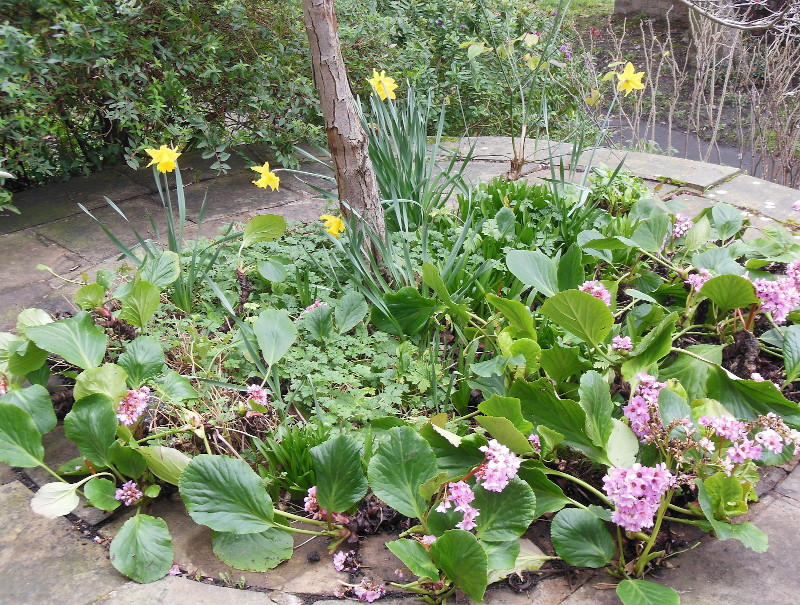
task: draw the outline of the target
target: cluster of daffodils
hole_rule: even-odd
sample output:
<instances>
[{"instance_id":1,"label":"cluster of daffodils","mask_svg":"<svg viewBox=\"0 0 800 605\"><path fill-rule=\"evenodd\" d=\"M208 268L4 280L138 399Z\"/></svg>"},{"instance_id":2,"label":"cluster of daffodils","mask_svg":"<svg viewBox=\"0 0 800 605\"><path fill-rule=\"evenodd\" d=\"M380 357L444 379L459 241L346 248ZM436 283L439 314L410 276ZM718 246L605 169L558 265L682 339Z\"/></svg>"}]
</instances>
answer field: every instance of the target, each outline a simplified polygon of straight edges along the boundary
<instances>
[{"instance_id":1,"label":"cluster of daffodils","mask_svg":"<svg viewBox=\"0 0 800 605\"><path fill-rule=\"evenodd\" d=\"M611 303L611 294L603 283L597 280L589 280L591 281L586 281L578 287L579 291L585 292L600 300L610 307Z\"/></svg>"},{"instance_id":2,"label":"cluster of daffodils","mask_svg":"<svg viewBox=\"0 0 800 605\"><path fill-rule=\"evenodd\" d=\"M505 446L493 439L479 449L485 454L485 460L467 476L474 475L478 484L488 491L502 492L517 473L522 461ZM436 510L444 514L452 507L463 515L462 520L456 524L457 528L468 531L477 527L475 520L481 512L472 506L475 494L465 480L456 482L452 482L445 485L443 497Z\"/></svg>"},{"instance_id":3,"label":"cluster of daffodils","mask_svg":"<svg viewBox=\"0 0 800 605\"><path fill-rule=\"evenodd\" d=\"M604 490L617 509L612 514L612 522L629 531L638 531L653 527L654 519L662 498L675 481L675 477L667 468L665 462L650 468L635 462L630 468L612 467L603 478Z\"/></svg>"},{"instance_id":4,"label":"cluster of daffodils","mask_svg":"<svg viewBox=\"0 0 800 605\"><path fill-rule=\"evenodd\" d=\"M141 416L146 410L148 406L150 391L149 387L145 386L138 389L128 390L126 397L119 403L117 414L120 423L126 426L131 426L136 423Z\"/></svg>"}]
</instances>

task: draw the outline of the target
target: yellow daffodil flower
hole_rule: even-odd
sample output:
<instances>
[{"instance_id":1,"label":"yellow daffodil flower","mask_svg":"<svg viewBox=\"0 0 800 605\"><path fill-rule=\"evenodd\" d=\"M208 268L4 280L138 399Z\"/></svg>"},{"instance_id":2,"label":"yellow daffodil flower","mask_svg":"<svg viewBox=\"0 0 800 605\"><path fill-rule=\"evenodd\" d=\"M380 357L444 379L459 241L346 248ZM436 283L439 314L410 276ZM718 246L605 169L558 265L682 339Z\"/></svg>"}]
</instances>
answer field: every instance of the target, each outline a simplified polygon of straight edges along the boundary
<instances>
[{"instance_id":1,"label":"yellow daffodil flower","mask_svg":"<svg viewBox=\"0 0 800 605\"><path fill-rule=\"evenodd\" d=\"M390 99L395 99L396 97L394 90L398 87L394 79L385 75L385 70L383 70L379 73L375 70L373 70L373 77L368 81L381 100L386 100L387 96Z\"/></svg>"},{"instance_id":2,"label":"yellow daffodil flower","mask_svg":"<svg viewBox=\"0 0 800 605\"><path fill-rule=\"evenodd\" d=\"M258 180L252 181L257 187L262 188L270 187L274 191L278 190L280 178L273 172L269 169L269 163L265 162L263 166L255 166L251 167L251 170L255 171L262 175Z\"/></svg>"},{"instance_id":3,"label":"yellow daffodil flower","mask_svg":"<svg viewBox=\"0 0 800 605\"><path fill-rule=\"evenodd\" d=\"M181 154L177 150L162 144L159 149L145 149L145 151L153 160L146 166L149 167L156 163L156 169L161 172L164 173L170 172L176 169L176 160Z\"/></svg>"},{"instance_id":4,"label":"yellow daffodil flower","mask_svg":"<svg viewBox=\"0 0 800 605\"><path fill-rule=\"evenodd\" d=\"M634 73L634 65L628 61L622 74L617 74L618 80L618 90L625 92L626 97L631 91L642 89L646 86L641 82L645 72Z\"/></svg>"},{"instance_id":5,"label":"yellow daffodil flower","mask_svg":"<svg viewBox=\"0 0 800 605\"><path fill-rule=\"evenodd\" d=\"M324 224L328 233L337 238L339 238L341 233L346 229L344 221L340 218L330 215L321 215L320 218Z\"/></svg>"}]
</instances>

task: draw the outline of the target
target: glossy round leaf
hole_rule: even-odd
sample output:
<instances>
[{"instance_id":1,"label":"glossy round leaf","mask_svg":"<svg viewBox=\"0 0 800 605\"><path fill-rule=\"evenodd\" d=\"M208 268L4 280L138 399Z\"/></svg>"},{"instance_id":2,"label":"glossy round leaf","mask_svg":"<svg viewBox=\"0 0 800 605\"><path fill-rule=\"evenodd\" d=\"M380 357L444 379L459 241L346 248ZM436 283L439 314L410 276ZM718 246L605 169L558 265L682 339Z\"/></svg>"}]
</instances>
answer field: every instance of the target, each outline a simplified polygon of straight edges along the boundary
<instances>
[{"instance_id":1,"label":"glossy round leaf","mask_svg":"<svg viewBox=\"0 0 800 605\"><path fill-rule=\"evenodd\" d=\"M477 524L476 534L479 539L498 542L518 539L526 531L535 518L536 498L530 486L524 480L514 477L501 493L487 490L480 486L474 486L475 500L471 504L481 512L476 520Z\"/></svg>"},{"instance_id":2,"label":"glossy round leaf","mask_svg":"<svg viewBox=\"0 0 800 605\"><path fill-rule=\"evenodd\" d=\"M165 576L173 565L174 552L170 535L165 520L143 514L139 514L127 520L114 539L110 547L110 559L114 567L123 574L137 582L144 583L152 582Z\"/></svg>"},{"instance_id":3,"label":"glossy round leaf","mask_svg":"<svg viewBox=\"0 0 800 605\"><path fill-rule=\"evenodd\" d=\"M54 482L43 485L34 495L30 504L33 511L38 514L51 519L68 514L78 506L80 502L77 492L78 486L73 484L58 482Z\"/></svg>"},{"instance_id":4,"label":"glossy round leaf","mask_svg":"<svg viewBox=\"0 0 800 605\"><path fill-rule=\"evenodd\" d=\"M65 436L76 444L80 453L94 465L106 465L108 450L116 438L116 431L119 424L115 410L115 405L107 396L99 394L92 394L77 401L64 420Z\"/></svg>"},{"instance_id":5,"label":"glossy round leaf","mask_svg":"<svg viewBox=\"0 0 800 605\"><path fill-rule=\"evenodd\" d=\"M241 534L258 533L274 527L272 502L260 479L244 460L222 456L202 454L194 458L181 473L179 481L180 492L190 516L198 523L205 525L217 531Z\"/></svg>"},{"instance_id":6,"label":"glossy round leaf","mask_svg":"<svg viewBox=\"0 0 800 605\"><path fill-rule=\"evenodd\" d=\"M617 595L624 605L680 605L680 596L676 591L668 587L644 580L629 580L627 579L620 582L616 590Z\"/></svg>"},{"instance_id":7,"label":"glossy round leaf","mask_svg":"<svg viewBox=\"0 0 800 605\"><path fill-rule=\"evenodd\" d=\"M482 601L488 582L488 557L486 552L480 545L475 536L465 530L448 530L432 544L429 552L434 562L454 584L475 601Z\"/></svg>"},{"instance_id":8,"label":"glossy round leaf","mask_svg":"<svg viewBox=\"0 0 800 605\"><path fill-rule=\"evenodd\" d=\"M603 522L589 511L575 508L561 510L554 518L551 527L551 534L552 542L557 554L571 565L598 568L605 566L613 557L615 545Z\"/></svg>"},{"instance_id":9,"label":"glossy round leaf","mask_svg":"<svg viewBox=\"0 0 800 605\"><path fill-rule=\"evenodd\" d=\"M110 480L103 477L95 477L87 482L84 486L84 494L89 501L91 505L105 511L113 511L121 505L121 502L115 498L117 488L115 483Z\"/></svg>"},{"instance_id":10,"label":"glossy round leaf","mask_svg":"<svg viewBox=\"0 0 800 605\"><path fill-rule=\"evenodd\" d=\"M259 572L263 572L274 568L283 561L292 557L294 545L294 541L291 532L276 528L271 528L259 533L240 534L212 531L212 549L214 553L223 563L240 570Z\"/></svg>"},{"instance_id":11,"label":"glossy round leaf","mask_svg":"<svg viewBox=\"0 0 800 605\"><path fill-rule=\"evenodd\" d=\"M43 464L44 451L40 434L36 425L29 414L24 410L11 403L0 403L0 460L12 466L27 468L35 467Z\"/></svg>"}]
</instances>

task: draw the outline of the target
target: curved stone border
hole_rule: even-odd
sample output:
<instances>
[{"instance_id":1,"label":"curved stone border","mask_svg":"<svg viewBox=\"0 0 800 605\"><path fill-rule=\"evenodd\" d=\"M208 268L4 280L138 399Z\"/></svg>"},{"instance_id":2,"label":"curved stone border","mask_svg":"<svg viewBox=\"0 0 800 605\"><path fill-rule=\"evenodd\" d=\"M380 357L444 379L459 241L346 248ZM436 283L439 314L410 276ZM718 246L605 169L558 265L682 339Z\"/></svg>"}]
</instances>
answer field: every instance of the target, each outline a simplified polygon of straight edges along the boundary
<instances>
[{"instance_id":1,"label":"curved stone border","mask_svg":"<svg viewBox=\"0 0 800 605\"><path fill-rule=\"evenodd\" d=\"M260 591L239 591L173 576L145 586L129 582L111 567L102 539L112 536L122 521L108 521L105 513L89 508L75 511L90 530L63 518L50 520L34 515L29 508L31 492L6 465L0 464L0 506L4 521L0 535L0 571L5 599L15 603L75 603L213 605L234 599L238 602L289 605L336 603L319 599L330 594L342 576L325 563L307 564L303 553L315 549L324 555L324 546L302 545L294 561L266 574L239 572L203 557L211 552L204 529L189 522L178 501L158 503L172 528L178 562L184 558L186 575L212 576L224 572L232 585L243 576ZM69 278L115 265L116 250L99 237L85 237L96 225L75 206L79 200L109 221L121 220L100 202L103 194L115 200L139 229L150 229L145 213L161 213L149 172L117 168L62 184L31 190L16 197L23 216L0 225L0 308L0 330L13 329L13 320L21 307L38 306L54 312L68 307L73 288L34 267L41 262ZM736 541L703 540L700 546L674 560L677 569L659 572L659 581L685 591L682 603L764 602L764 590L769 586L771 603L790 603L800 591L800 547L788 529L800 527L800 471L786 466L766 469L757 489L762 500L748 514L770 535L771 550L761 555L746 550ZM657 155L599 149L594 152L593 162L615 165L625 156L627 169L643 179L662 197L684 204L690 214L721 200L739 207L755 226L771 221L794 223L792 204L800 199L800 192L741 174L738 169ZM209 221L203 226L203 235L215 235L223 224L269 211L297 220L314 221L325 208L305 183L286 176L278 193L254 189L245 164L237 158L229 174L216 176L204 169L200 154L186 154L184 166L190 220L196 220L199 201L209 188ZM542 581L527 594L495 589L487 593L487 601L494 604L522 605L528 603L569 605L619 603L611 590L595 590L594 583L610 579L584 571L571 586L563 577ZM484 137L462 143L461 152L474 144L475 155L465 174L472 184L505 173L511 156L510 138ZM525 177L534 182L551 174L541 168L555 153L567 158L570 148L542 141L528 141L531 161ZM370 539L361 549L373 575L387 580L397 563L380 540ZM75 456L58 429L45 437L48 462L58 464ZM270 157L261 146L244 148L256 162ZM28 468L25 476L38 486L50 480L46 476ZM582 163L589 160L589 151L581 156Z\"/></svg>"}]
</instances>

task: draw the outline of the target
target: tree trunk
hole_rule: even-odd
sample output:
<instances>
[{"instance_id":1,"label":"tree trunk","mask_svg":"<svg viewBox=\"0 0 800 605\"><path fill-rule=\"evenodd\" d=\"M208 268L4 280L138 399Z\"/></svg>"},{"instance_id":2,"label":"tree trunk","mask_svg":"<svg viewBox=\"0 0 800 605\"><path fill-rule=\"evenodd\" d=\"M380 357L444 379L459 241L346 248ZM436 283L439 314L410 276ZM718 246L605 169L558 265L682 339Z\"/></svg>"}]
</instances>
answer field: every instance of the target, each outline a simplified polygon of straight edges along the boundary
<instances>
[{"instance_id":1,"label":"tree trunk","mask_svg":"<svg viewBox=\"0 0 800 605\"><path fill-rule=\"evenodd\" d=\"M342 55L333 0L302 0L305 25L310 45L314 81L320 97L329 149L333 158L341 211L346 216L355 211L381 238L385 237L384 215L378 185L368 151L368 137L361 124L353 95L351 91Z\"/></svg>"}]
</instances>

